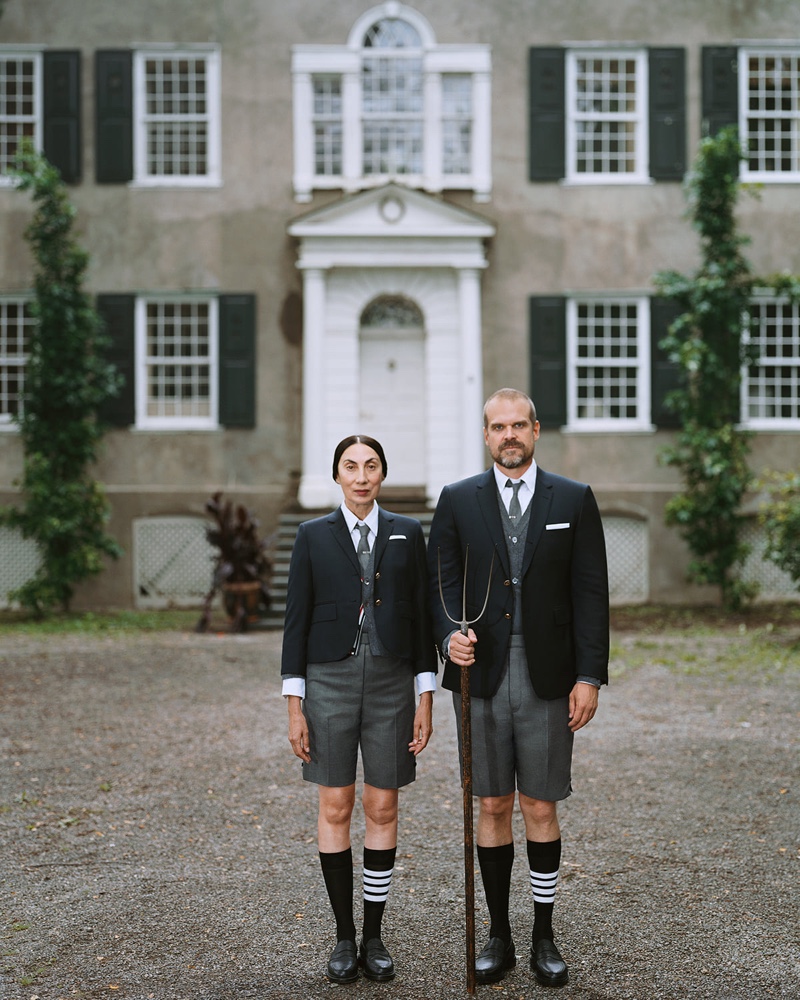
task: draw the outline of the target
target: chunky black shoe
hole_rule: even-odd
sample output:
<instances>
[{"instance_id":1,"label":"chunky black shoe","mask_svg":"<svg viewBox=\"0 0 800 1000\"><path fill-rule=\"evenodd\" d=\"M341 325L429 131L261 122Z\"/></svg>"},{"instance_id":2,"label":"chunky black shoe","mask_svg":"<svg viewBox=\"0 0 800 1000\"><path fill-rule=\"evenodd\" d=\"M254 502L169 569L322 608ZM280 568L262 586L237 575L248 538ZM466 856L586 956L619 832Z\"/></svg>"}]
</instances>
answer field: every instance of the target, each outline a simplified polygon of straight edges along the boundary
<instances>
[{"instance_id":1,"label":"chunky black shoe","mask_svg":"<svg viewBox=\"0 0 800 1000\"><path fill-rule=\"evenodd\" d=\"M332 982L341 983L349 983L355 981L358 977L358 966L356 945L354 941L343 940L338 942L331 955L327 967L327 975Z\"/></svg>"},{"instance_id":2,"label":"chunky black shoe","mask_svg":"<svg viewBox=\"0 0 800 1000\"><path fill-rule=\"evenodd\" d=\"M359 952L359 963L362 967L365 977L371 980L379 982L385 982L394 978L395 974L394 964L391 956L383 944L380 938L373 938L366 942L362 941Z\"/></svg>"},{"instance_id":3,"label":"chunky black shoe","mask_svg":"<svg viewBox=\"0 0 800 1000\"><path fill-rule=\"evenodd\" d=\"M560 987L565 985L568 981L568 969L558 949L553 941L548 939L543 939L534 944L531 950L530 966L538 983L543 986Z\"/></svg>"},{"instance_id":4,"label":"chunky black shoe","mask_svg":"<svg viewBox=\"0 0 800 1000\"><path fill-rule=\"evenodd\" d=\"M491 937L475 961L475 976L477 983L482 984L494 983L502 980L507 970L513 968L516 964L515 947L513 941L507 942L498 937Z\"/></svg>"}]
</instances>

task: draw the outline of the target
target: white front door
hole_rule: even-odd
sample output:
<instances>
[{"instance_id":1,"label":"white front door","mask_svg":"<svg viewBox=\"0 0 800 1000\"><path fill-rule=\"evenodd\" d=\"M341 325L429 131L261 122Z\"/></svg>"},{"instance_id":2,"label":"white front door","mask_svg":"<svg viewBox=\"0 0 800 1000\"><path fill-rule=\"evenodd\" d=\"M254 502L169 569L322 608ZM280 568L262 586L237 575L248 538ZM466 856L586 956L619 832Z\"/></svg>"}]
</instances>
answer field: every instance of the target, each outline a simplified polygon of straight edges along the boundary
<instances>
[{"instance_id":1,"label":"white front door","mask_svg":"<svg viewBox=\"0 0 800 1000\"><path fill-rule=\"evenodd\" d=\"M360 338L360 374L359 431L375 437L383 446L387 459L388 469L387 486L424 487L426 480L425 405L426 393L424 332L420 329L363 327Z\"/></svg>"}]
</instances>

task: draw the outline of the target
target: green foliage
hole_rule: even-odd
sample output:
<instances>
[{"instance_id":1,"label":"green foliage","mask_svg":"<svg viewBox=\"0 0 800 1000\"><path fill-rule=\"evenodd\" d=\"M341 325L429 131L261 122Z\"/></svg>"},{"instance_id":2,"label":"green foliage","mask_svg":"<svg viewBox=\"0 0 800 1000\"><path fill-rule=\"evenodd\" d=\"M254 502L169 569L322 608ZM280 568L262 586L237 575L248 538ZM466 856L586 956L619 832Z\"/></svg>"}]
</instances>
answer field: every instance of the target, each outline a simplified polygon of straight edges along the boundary
<instances>
[{"instance_id":1,"label":"green foliage","mask_svg":"<svg viewBox=\"0 0 800 1000\"><path fill-rule=\"evenodd\" d=\"M790 576L796 587L800 591L800 471L788 472L773 472L766 475L759 484L768 494L769 499L760 506L759 519L765 530L767 541L764 557Z\"/></svg>"},{"instance_id":2,"label":"green foliage","mask_svg":"<svg viewBox=\"0 0 800 1000\"><path fill-rule=\"evenodd\" d=\"M668 271L655 277L661 293L675 300L683 310L662 345L684 373L681 386L668 400L682 421L675 445L665 451L664 460L682 471L685 488L666 505L666 522L677 527L693 552L688 574L691 581L719 587L723 605L734 609L754 594L737 576L749 548L740 539L742 500L753 478L748 467L749 435L737 428L741 367L748 359L743 334L755 280L742 250L748 239L737 232L735 210L740 188L738 177L742 151L734 127L702 141L693 172L687 183L689 214L700 237L702 260L697 273L687 276Z\"/></svg>"},{"instance_id":3,"label":"green foliage","mask_svg":"<svg viewBox=\"0 0 800 1000\"><path fill-rule=\"evenodd\" d=\"M103 556L117 557L121 550L114 540L104 533L110 510L102 486L91 479L88 469L96 460L103 429L96 418L99 405L118 390L117 373L100 355L105 342L97 312L82 287L89 257L73 237L75 213L56 169L27 145L20 155L17 174L21 191L30 191L36 209L26 233L36 264L33 313L37 321L25 373L24 409L19 422L25 457L21 484L25 506L0 509L0 523L18 527L25 537L36 539L42 562L35 576L10 595L37 616L57 606L67 609L77 584L103 570Z\"/></svg>"}]
</instances>

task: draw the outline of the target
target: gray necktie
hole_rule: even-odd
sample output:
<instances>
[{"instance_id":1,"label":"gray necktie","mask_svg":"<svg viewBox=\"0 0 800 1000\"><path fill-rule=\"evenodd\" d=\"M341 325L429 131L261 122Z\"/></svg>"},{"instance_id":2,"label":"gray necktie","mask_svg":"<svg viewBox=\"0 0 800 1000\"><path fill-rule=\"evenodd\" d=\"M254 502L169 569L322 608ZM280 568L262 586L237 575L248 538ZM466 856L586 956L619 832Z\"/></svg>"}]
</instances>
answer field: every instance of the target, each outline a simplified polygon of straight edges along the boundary
<instances>
[{"instance_id":1,"label":"gray necktie","mask_svg":"<svg viewBox=\"0 0 800 1000\"><path fill-rule=\"evenodd\" d=\"M511 487L513 492L509 507L509 516L512 521L516 521L521 515L521 507L518 494L523 481L520 480L515 483L508 479L505 487Z\"/></svg>"},{"instance_id":2,"label":"gray necktie","mask_svg":"<svg viewBox=\"0 0 800 1000\"><path fill-rule=\"evenodd\" d=\"M362 568L362 572L366 572L370 554L370 548L368 543L369 525L359 523L357 526L361 534L357 549L357 554Z\"/></svg>"}]
</instances>

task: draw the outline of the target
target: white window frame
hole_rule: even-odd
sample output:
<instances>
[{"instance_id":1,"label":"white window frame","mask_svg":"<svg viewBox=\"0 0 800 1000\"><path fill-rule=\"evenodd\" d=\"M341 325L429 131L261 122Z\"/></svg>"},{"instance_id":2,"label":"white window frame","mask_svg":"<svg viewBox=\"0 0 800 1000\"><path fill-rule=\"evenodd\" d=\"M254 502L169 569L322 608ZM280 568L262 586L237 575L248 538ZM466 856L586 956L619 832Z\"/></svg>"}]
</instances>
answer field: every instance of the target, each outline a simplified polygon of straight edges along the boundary
<instances>
[{"instance_id":1,"label":"white window frame","mask_svg":"<svg viewBox=\"0 0 800 1000\"><path fill-rule=\"evenodd\" d=\"M607 48L599 47L569 48L566 53L566 160L565 183L578 185L617 184L623 185L651 183L649 172L649 82L648 55L645 48ZM583 113L578 111L577 72L578 59L601 59L634 60L636 65L636 111L603 115L597 112ZM635 159L635 169L630 172L615 172L591 173L579 172L577 166L578 125L580 121L626 120L634 123Z\"/></svg>"},{"instance_id":2,"label":"white window frame","mask_svg":"<svg viewBox=\"0 0 800 1000\"><path fill-rule=\"evenodd\" d=\"M475 201L488 201L491 193L491 51L487 44L439 45L427 20L410 7L390 0L369 10L356 21L345 45L294 45L292 54L294 153L294 198L301 203L310 201L315 190L343 190L350 193L392 181L431 192L449 189L472 190ZM363 174L361 73L364 35L370 26L383 18L398 18L408 21L421 36L424 107L423 144L423 172L419 174ZM472 136L470 173L445 174L443 166L442 76L447 74L469 75L472 79ZM342 173L337 175L315 174L314 111L313 81L315 77L340 77L342 100Z\"/></svg>"},{"instance_id":3,"label":"white window frame","mask_svg":"<svg viewBox=\"0 0 800 1000\"><path fill-rule=\"evenodd\" d=\"M135 307L135 425L136 429L177 431L190 430L215 430L219 428L219 401L218 396L219 374L219 301L217 295L201 294L177 294L159 293L137 296ZM205 416L165 416L148 414L147 306L151 303L166 303L180 305L188 302L206 304L208 308L209 336L209 353L207 359L209 370L209 414ZM180 359L176 357L176 364L180 363Z\"/></svg>"},{"instance_id":4,"label":"white window frame","mask_svg":"<svg viewBox=\"0 0 800 1000\"><path fill-rule=\"evenodd\" d=\"M741 425L747 429L772 431L781 430L796 432L800 430L800 417L767 417L763 416L749 417L748 403L751 380L748 365L743 365L741 375L741 385L740 408ZM793 306L798 333L798 350L793 359L760 356L756 361L754 367L785 367L794 369L794 377L796 384L794 388L795 407L800 410L800 374L800 304L796 303ZM770 294L765 292L754 297L754 302L760 305L791 305L790 299L785 296ZM745 343L749 342L749 313L745 318L743 339Z\"/></svg>"},{"instance_id":5,"label":"white window frame","mask_svg":"<svg viewBox=\"0 0 800 1000\"><path fill-rule=\"evenodd\" d=\"M654 427L651 421L651 386L650 305L648 297L625 294L585 295L568 298L566 305L567 347L567 429L575 431L652 431ZM636 417L578 417L578 391L577 368L587 366L587 359L578 356L578 309L580 305L596 305L611 306L618 304L627 307L634 304L637 308L636 333L637 357L633 359L598 359L597 367L633 367L637 369Z\"/></svg>"},{"instance_id":6,"label":"white window frame","mask_svg":"<svg viewBox=\"0 0 800 1000\"><path fill-rule=\"evenodd\" d=\"M13 363L21 367L22 394L24 394L25 371L29 359L29 355L6 355L2 353L2 338L0 338L0 367ZM29 295L4 295L0 297L0 305L14 304L23 308L30 305L33 297ZM19 427L11 413L0 411L0 432L11 431L18 431ZM20 416L23 411L23 401L21 397L20 402ZM31 318L31 323L34 327L37 320Z\"/></svg>"},{"instance_id":7,"label":"white window frame","mask_svg":"<svg viewBox=\"0 0 800 1000\"><path fill-rule=\"evenodd\" d=\"M790 56L800 64L800 43L793 44L753 45L740 47L738 53L739 121L739 133L743 148L747 150L752 139L749 124L751 116L749 111L750 85L749 61L751 57L778 58L782 56ZM793 95L794 108L792 113L776 111L768 116L773 120L794 119L794 157L797 163L797 168L793 170L751 170L747 157L742 161L740 175L743 182L774 183L800 182L800 78L797 91ZM763 116L763 113L756 113L752 117Z\"/></svg>"},{"instance_id":8,"label":"white window frame","mask_svg":"<svg viewBox=\"0 0 800 1000\"><path fill-rule=\"evenodd\" d=\"M25 47L6 47L0 46L0 60L31 60L34 65L34 112L31 118L33 126L32 142L36 150L41 150L42 146L43 114L43 65L42 50ZM18 182L16 178L4 172L0 174L0 187L14 187ZM4 116L5 121L10 120Z\"/></svg>"},{"instance_id":9,"label":"white window frame","mask_svg":"<svg viewBox=\"0 0 800 1000\"><path fill-rule=\"evenodd\" d=\"M164 46L138 49L134 53L133 83L134 145L134 178L131 186L150 187L216 187L221 185L221 96L220 51L218 46L189 46L179 47ZM148 173L146 96L145 89L146 61L151 58L190 59L204 58L206 65L207 103L205 118L207 125L207 172L202 175L180 175L170 174L152 175Z\"/></svg>"}]
</instances>

